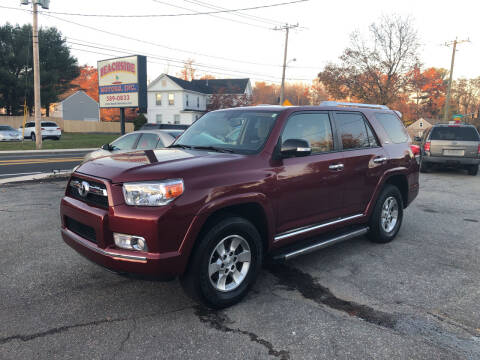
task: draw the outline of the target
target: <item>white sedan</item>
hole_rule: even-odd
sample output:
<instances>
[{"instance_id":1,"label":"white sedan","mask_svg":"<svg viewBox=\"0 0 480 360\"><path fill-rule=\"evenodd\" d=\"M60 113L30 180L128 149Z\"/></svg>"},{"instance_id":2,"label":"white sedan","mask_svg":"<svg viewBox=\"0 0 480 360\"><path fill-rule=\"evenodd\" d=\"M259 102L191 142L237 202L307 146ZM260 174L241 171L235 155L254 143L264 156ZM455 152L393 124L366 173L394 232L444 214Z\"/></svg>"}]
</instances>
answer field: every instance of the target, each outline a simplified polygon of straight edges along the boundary
<instances>
[{"instance_id":1,"label":"white sedan","mask_svg":"<svg viewBox=\"0 0 480 360\"><path fill-rule=\"evenodd\" d=\"M8 125L0 125L0 142L15 141L21 141L23 140L22 133Z\"/></svg>"}]
</instances>

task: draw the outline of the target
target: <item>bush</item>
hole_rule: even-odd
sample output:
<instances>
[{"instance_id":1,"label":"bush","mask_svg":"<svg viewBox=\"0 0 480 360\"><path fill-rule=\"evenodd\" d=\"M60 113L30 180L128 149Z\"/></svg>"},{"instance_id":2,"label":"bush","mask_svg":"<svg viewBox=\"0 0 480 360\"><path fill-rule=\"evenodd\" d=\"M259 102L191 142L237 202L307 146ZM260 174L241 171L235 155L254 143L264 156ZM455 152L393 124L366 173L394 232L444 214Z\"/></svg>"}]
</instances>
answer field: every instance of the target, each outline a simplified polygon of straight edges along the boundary
<instances>
[{"instance_id":1,"label":"bush","mask_svg":"<svg viewBox=\"0 0 480 360\"><path fill-rule=\"evenodd\" d=\"M134 125L134 129L135 131L140 129L147 121L146 116L145 118L144 114L139 114L133 121Z\"/></svg>"}]
</instances>

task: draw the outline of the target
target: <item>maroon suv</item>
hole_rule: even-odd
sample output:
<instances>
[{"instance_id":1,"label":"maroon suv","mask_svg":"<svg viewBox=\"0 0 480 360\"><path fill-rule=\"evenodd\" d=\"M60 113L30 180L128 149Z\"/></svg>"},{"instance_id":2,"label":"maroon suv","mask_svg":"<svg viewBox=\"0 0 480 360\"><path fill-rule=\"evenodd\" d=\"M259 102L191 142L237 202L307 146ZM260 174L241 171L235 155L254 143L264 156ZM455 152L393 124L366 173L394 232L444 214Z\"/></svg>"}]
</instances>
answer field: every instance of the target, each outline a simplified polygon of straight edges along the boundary
<instances>
[{"instance_id":1,"label":"maroon suv","mask_svg":"<svg viewBox=\"0 0 480 360\"><path fill-rule=\"evenodd\" d=\"M418 194L419 167L409 144L409 138L398 115L385 106L338 103L328 103L314 107L261 106L221 110L207 113L190 127L167 149L141 151L104 157L81 164L72 175L61 203L62 234L64 241L88 259L114 271L170 277L179 275L189 294L213 307L225 307L239 301L252 285L265 259L286 260L365 233L374 242L384 243L392 240L400 229L404 210Z\"/></svg>"}]
</instances>

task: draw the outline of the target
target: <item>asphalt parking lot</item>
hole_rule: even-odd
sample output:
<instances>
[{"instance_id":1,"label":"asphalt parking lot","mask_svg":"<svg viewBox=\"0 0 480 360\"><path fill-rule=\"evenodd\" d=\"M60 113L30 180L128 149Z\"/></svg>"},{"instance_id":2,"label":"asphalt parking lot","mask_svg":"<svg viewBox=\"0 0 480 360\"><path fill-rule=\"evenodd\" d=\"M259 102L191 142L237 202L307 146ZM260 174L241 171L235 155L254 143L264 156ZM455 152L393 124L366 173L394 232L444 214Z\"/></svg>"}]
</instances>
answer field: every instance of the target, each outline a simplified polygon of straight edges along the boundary
<instances>
[{"instance_id":1,"label":"asphalt parking lot","mask_svg":"<svg viewBox=\"0 0 480 360\"><path fill-rule=\"evenodd\" d=\"M406 211L402 230L394 242L385 245L371 244L364 238L355 239L281 265L265 268L251 293L238 305L218 312L205 310L185 296L178 282L162 282L133 279L108 272L84 259L62 242L59 230L59 203L66 181L12 184L0 188L0 359L162 359L204 359L217 358L240 359L480 359L480 176L473 177L457 171L444 171L421 175L421 191L419 197Z\"/></svg>"}]
</instances>

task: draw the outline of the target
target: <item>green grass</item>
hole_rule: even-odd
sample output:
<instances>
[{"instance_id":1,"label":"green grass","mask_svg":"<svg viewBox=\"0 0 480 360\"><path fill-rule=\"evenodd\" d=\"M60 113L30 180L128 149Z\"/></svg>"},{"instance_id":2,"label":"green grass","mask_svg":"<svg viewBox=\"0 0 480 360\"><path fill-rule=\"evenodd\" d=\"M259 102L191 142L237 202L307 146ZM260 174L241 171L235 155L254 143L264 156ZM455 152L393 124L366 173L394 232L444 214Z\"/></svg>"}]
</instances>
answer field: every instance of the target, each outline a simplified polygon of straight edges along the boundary
<instances>
[{"instance_id":1,"label":"green grass","mask_svg":"<svg viewBox=\"0 0 480 360\"><path fill-rule=\"evenodd\" d=\"M59 140L44 139L42 149L61 149L84 148L97 148L106 143L110 143L121 135L117 134L83 133L82 133L62 133L61 139ZM0 151L5 150L35 150L35 143L29 139L25 139L24 142L0 142Z\"/></svg>"}]
</instances>

